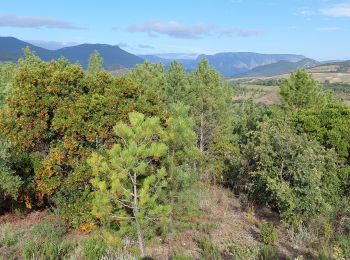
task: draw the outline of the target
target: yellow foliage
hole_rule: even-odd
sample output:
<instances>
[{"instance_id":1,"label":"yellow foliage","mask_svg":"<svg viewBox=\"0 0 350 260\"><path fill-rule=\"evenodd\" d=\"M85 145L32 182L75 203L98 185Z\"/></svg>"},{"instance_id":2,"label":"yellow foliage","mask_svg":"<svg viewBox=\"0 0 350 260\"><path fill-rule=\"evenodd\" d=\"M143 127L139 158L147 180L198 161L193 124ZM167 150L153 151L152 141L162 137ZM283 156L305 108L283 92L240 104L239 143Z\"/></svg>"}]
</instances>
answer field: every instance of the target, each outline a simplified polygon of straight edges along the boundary
<instances>
[{"instance_id":1,"label":"yellow foliage","mask_svg":"<svg viewBox=\"0 0 350 260\"><path fill-rule=\"evenodd\" d=\"M92 229L96 227L96 224L93 222L89 222L85 223L79 227L79 231L86 233L91 233L92 230L94 230Z\"/></svg>"},{"instance_id":2,"label":"yellow foliage","mask_svg":"<svg viewBox=\"0 0 350 260\"><path fill-rule=\"evenodd\" d=\"M25 206L29 209L33 208L32 207L31 201L30 200L30 196L27 194L25 194L24 197Z\"/></svg>"}]
</instances>

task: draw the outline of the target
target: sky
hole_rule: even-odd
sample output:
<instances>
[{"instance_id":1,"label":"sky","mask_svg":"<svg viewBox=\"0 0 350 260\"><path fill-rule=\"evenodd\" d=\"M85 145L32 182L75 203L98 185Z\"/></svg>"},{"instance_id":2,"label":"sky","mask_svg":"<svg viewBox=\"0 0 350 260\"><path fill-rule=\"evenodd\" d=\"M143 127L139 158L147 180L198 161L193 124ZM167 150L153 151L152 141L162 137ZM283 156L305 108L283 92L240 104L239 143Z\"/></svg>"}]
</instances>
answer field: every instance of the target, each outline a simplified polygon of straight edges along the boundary
<instances>
[{"instance_id":1,"label":"sky","mask_svg":"<svg viewBox=\"0 0 350 260\"><path fill-rule=\"evenodd\" d=\"M0 0L0 36L11 36L51 49L84 43L101 43L118 45L123 49L135 54L169 53L204 54L212 54L220 52L245 52L301 54L319 60L350 59L350 0L176 0L129 0L125 1L111 0L45 0Z\"/></svg>"}]
</instances>

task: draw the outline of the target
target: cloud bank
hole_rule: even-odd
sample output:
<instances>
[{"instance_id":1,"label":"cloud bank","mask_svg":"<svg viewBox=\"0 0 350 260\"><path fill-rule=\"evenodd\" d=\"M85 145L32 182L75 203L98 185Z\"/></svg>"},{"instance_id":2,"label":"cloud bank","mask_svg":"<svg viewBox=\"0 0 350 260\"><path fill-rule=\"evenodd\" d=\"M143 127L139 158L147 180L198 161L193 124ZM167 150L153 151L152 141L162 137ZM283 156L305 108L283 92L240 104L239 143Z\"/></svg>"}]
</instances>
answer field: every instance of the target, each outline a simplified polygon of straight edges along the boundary
<instances>
[{"instance_id":1,"label":"cloud bank","mask_svg":"<svg viewBox=\"0 0 350 260\"><path fill-rule=\"evenodd\" d=\"M85 29L87 28L80 27L66 21L50 17L38 16L19 16L11 14L0 14L0 27L5 27L28 28L50 28L63 29L80 30Z\"/></svg>"},{"instance_id":2,"label":"cloud bank","mask_svg":"<svg viewBox=\"0 0 350 260\"><path fill-rule=\"evenodd\" d=\"M51 50L56 50L61 48L68 47L76 45L78 45L78 43L74 42L63 42L53 41L35 40L28 40L26 41L36 46Z\"/></svg>"},{"instance_id":3,"label":"cloud bank","mask_svg":"<svg viewBox=\"0 0 350 260\"><path fill-rule=\"evenodd\" d=\"M329 16L338 17L350 17L350 4L340 4L332 6L328 8L326 8L321 10L321 14Z\"/></svg>"},{"instance_id":4,"label":"cloud bank","mask_svg":"<svg viewBox=\"0 0 350 260\"><path fill-rule=\"evenodd\" d=\"M145 32L151 34L151 35L156 33L161 34L167 35L171 37L177 38L194 39L201 38L209 32L210 28L208 25L203 24L199 24L191 25L179 23L175 21L164 22L156 21L148 21L138 24L132 24L127 27L127 31L132 32Z\"/></svg>"},{"instance_id":5,"label":"cloud bank","mask_svg":"<svg viewBox=\"0 0 350 260\"><path fill-rule=\"evenodd\" d=\"M261 32L257 30L238 28L239 27L223 28L219 28L221 27L205 24L187 24L181 23L174 21L160 22L162 21L147 21L142 23L134 24L129 25L126 29L126 31L134 33L139 32L147 33L151 37L155 37L158 35L166 35L170 37L176 38L187 39L198 39L202 38L208 35L225 36L232 37L232 36L245 37L258 36Z\"/></svg>"}]
</instances>

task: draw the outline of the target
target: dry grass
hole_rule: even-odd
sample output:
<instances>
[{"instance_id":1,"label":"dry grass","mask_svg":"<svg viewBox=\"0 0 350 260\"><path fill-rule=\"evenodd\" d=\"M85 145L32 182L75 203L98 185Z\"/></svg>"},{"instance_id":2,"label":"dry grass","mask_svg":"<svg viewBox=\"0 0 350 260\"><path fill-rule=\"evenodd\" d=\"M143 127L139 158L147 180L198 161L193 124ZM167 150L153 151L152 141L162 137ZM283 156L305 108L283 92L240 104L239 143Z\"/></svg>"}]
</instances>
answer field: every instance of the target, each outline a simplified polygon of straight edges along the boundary
<instances>
[{"instance_id":1,"label":"dry grass","mask_svg":"<svg viewBox=\"0 0 350 260\"><path fill-rule=\"evenodd\" d=\"M231 191L221 187L211 186L203 191L204 196L201 196L200 206L202 211L196 220L197 227L190 230L179 232L163 242L160 238L154 239L149 245L147 251L152 258L161 260L170 259L174 255L180 254L188 256L194 259L200 259L201 257L197 242L204 234L208 235L213 242L221 250L224 259L231 259L228 255L228 249L233 243L243 245L247 248L256 248L260 246L259 237L259 230L258 226L259 222L263 220L274 224L277 228L280 238L277 243L279 259L293 259L297 256L303 254L308 254L307 249L303 248L295 249L287 233L287 230L280 224L280 220L278 214L266 208L256 208L251 204L247 205L243 205L237 197L235 197Z\"/></svg>"},{"instance_id":2,"label":"dry grass","mask_svg":"<svg viewBox=\"0 0 350 260\"><path fill-rule=\"evenodd\" d=\"M278 86L267 86L257 85L249 83L239 84L240 89L241 89L238 93L238 95L233 98L233 101L239 103L250 98L252 98L256 103L261 104L270 105L274 104L278 104L281 102L279 97L278 94Z\"/></svg>"},{"instance_id":3,"label":"dry grass","mask_svg":"<svg viewBox=\"0 0 350 260\"><path fill-rule=\"evenodd\" d=\"M46 212L42 211L34 211L26 215L17 214L13 213L7 213L3 215L0 215L0 226L4 225L8 225L12 226L16 228L21 228L26 229L24 228L29 228L34 225L39 223L47 217L47 216Z\"/></svg>"},{"instance_id":4,"label":"dry grass","mask_svg":"<svg viewBox=\"0 0 350 260\"><path fill-rule=\"evenodd\" d=\"M326 80L332 83L350 83L350 72L343 73L337 72L330 70L323 70L320 69L316 70L310 70L311 75L317 80L321 82L325 82ZM234 82L237 82L252 83L257 80L281 79L289 78L290 74L281 74L283 75L279 75L270 77L255 77L239 78L235 78L228 81Z\"/></svg>"},{"instance_id":5,"label":"dry grass","mask_svg":"<svg viewBox=\"0 0 350 260\"><path fill-rule=\"evenodd\" d=\"M218 247L224 259L231 259L229 253L229 248L234 244L242 245L246 248L258 248L262 245L259 241L259 224L262 220L272 223L276 226L280 238L277 243L278 251L280 259L286 259L295 257L302 254L308 254L307 248L296 248L286 229L280 224L280 220L278 214L266 208L256 207L252 204L242 204L239 199L231 191L220 186L206 185L200 191L198 195L198 204L200 211L198 216L191 218L192 228L178 230L174 232L166 238L156 237L149 242L146 249L148 255L156 259L164 260L169 259L175 255L185 255L193 259L201 259L201 250L198 245L198 241L205 236L209 237L213 244ZM0 231L5 231L9 229L16 232L22 232L25 234L35 225L45 220L50 220L50 215L40 212L34 212L24 217L19 217L12 214L8 214L0 217ZM76 233L71 232L65 235L64 239L68 241L79 241L86 236ZM9 251L11 247L5 252L0 253L1 256L14 254L15 252ZM72 255L81 255L81 248L78 246ZM300 238L296 234L294 238Z\"/></svg>"}]
</instances>

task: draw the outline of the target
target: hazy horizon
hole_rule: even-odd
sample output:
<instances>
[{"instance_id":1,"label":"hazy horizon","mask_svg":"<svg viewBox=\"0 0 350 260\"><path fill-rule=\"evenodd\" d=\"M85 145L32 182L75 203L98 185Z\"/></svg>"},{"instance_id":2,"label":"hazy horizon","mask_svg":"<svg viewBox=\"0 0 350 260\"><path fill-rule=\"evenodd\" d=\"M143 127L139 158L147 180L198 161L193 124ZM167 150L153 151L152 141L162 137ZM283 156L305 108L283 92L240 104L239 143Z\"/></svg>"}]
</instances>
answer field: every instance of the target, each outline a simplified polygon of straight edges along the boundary
<instances>
[{"instance_id":1,"label":"hazy horizon","mask_svg":"<svg viewBox=\"0 0 350 260\"><path fill-rule=\"evenodd\" d=\"M97 2L75 1L45 2L41 0L33 2L21 0L2 2L0 14L0 36L11 36L48 49L55 49L85 43L100 43L116 45L129 52L136 54L167 54L172 53L195 54L212 54L222 52L243 52L297 54L319 60L343 60L350 59L348 48L350 40L350 0L325 0L294 0L287 1L269 0L264 2L255 0L222 0L213 2L194 0L190 2L180 2L171 1L163 2L154 0L145 2L133 1L111 3L105 0Z\"/></svg>"}]
</instances>

